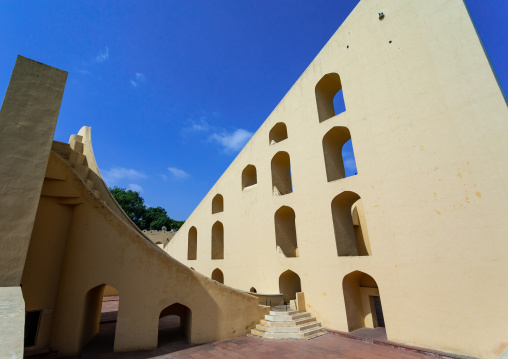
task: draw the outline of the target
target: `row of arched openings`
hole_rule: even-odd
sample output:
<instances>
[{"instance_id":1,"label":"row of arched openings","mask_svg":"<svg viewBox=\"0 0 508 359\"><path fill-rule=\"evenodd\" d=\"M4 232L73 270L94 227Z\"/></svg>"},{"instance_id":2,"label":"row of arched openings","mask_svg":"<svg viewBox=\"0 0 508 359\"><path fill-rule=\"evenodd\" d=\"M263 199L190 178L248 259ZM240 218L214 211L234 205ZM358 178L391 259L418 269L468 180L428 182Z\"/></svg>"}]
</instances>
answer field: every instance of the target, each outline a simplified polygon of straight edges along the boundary
<instances>
[{"instance_id":1,"label":"row of arched openings","mask_svg":"<svg viewBox=\"0 0 508 359\"><path fill-rule=\"evenodd\" d=\"M336 247L338 256L366 256L371 255L371 251L361 199L356 193L347 191L340 194L333 199L331 203L331 210ZM276 244L276 249L286 257L299 257L295 211L290 207L286 206L282 206L275 212L274 217Z\"/></svg>"},{"instance_id":2,"label":"row of arched openings","mask_svg":"<svg viewBox=\"0 0 508 359\"><path fill-rule=\"evenodd\" d=\"M212 227L211 232L211 259L224 259L224 226L220 221L216 221ZM197 241L198 235L196 227L192 226L189 230L188 235L188 247L187 260L197 260Z\"/></svg>"}]
</instances>

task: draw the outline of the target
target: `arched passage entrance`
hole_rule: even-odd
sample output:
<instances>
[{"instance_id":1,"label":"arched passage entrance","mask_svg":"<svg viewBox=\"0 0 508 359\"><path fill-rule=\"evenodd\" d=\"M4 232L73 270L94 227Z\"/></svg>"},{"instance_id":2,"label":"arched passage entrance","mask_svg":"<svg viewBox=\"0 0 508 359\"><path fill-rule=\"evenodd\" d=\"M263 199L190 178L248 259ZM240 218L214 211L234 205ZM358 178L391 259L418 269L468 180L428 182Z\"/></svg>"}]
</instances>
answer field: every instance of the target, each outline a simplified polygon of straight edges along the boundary
<instances>
[{"instance_id":1,"label":"arched passage entrance","mask_svg":"<svg viewBox=\"0 0 508 359\"><path fill-rule=\"evenodd\" d=\"M294 272L290 270L287 270L280 275L279 280L279 291L283 294L284 302L288 304L290 300L296 299L296 293L301 291L301 284L300 277Z\"/></svg>"},{"instance_id":2,"label":"arched passage entrance","mask_svg":"<svg viewBox=\"0 0 508 359\"><path fill-rule=\"evenodd\" d=\"M116 326L119 304L119 297L117 289L107 284L101 284L89 290L85 295L83 306L83 316L81 336L81 342L84 346L88 343L95 337L97 333L101 332L101 337L102 347L109 351L113 352L116 332Z\"/></svg>"},{"instance_id":3,"label":"arched passage entrance","mask_svg":"<svg viewBox=\"0 0 508 359\"><path fill-rule=\"evenodd\" d=\"M383 311L381 304L380 293L376 282L372 277L365 273L360 271L354 271L345 276L342 284L349 332L364 327L370 328L383 327L385 326Z\"/></svg>"},{"instance_id":4,"label":"arched passage entrance","mask_svg":"<svg viewBox=\"0 0 508 359\"><path fill-rule=\"evenodd\" d=\"M223 273L220 269L216 268L212 273L212 274L211 278L216 281L222 284L224 284L224 277Z\"/></svg>"},{"instance_id":5,"label":"arched passage entrance","mask_svg":"<svg viewBox=\"0 0 508 359\"><path fill-rule=\"evenodd\" d=\"M180 340L184 337L188 343L191 343L192 313L188 307L179 303L175 303L162 310L159 316L158 345L158 347L165 346L173 342L176 342Z\"/></svg>"}]
</instances>

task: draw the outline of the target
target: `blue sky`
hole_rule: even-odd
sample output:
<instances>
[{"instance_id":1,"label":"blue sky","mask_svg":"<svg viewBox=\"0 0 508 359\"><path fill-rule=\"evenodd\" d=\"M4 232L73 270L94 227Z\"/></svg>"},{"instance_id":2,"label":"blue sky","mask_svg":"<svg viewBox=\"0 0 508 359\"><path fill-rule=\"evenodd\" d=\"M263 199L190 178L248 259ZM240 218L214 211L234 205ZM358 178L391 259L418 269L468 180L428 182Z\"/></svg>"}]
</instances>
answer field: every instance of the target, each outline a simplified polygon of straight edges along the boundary
<instances>
[{"instance_id":1,"label":"blue sky","mask_svg":"<svg viewBox=\"0 0 508 359\"><path fill-rule=\"evenodd\" d=\"M68 79L55 136L56 140L65 142L84 125L91 126L94 149L99 166L108 184L140 190L148 205L165 207L172 218L185 220L232 161L249 138L259 127L356 5L358 0L270 1L105 1L101 2L67 1L17 1L5 0L0 3L0 92L3 98L17 54L22 55L69 72ZM508 20L508 0L465 0L503 89L508 89Z\"/></svg>"}]
</instances>

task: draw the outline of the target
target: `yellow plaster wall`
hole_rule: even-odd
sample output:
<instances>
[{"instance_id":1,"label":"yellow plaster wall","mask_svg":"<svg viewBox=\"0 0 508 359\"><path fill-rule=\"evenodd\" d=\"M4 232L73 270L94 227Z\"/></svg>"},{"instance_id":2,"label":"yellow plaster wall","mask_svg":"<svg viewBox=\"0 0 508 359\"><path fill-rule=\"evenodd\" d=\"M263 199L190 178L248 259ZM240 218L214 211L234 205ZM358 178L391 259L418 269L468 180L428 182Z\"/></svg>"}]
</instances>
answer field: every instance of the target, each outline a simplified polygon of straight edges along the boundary
<instances>
[{"instance_id":1,"label":"yellow plaster wall","mask_svg":"<svg viewBox=\"0 0 508 359\"><path fill-rule=\"evenodd\" d=\"M463 2L459 0L364 1L354 10L290 90L177 233L165 250L183 263L208 277L216 267L224 272L224 284L244 290L254 287L261 293L279 293L278 277L289 268L300 276L307 307L327 328L348 331L342 284L343 276L357 270L370 274L379 286L388 338L393 341L482 358L497 358L508 337L507 285L508 181L508 113L507 106ZM331 200L346 190L361 196L360 220L368 233L370 256L338 257L331 214ZM322 144L323 136L335 126L346 126L351 134L359 175L327 183ZM323 122L319 122L315 92L315 85L328 73L340 74L346 107L346 111ZM286 258L276 251L274 213L283 205L295 210L299 258ZM271 160L279 150L290 154L293 192L283 196L272 196ZM217 220L224 225L224 260L211 260L211 228ZM257 185L241 191L241 173L247 165L257 166ZM279 122L286 123L288 138L269 146L269 131ZM188 232L192 225L197 228L197 260L187 260ZM212 214L212 200L218 192L224 197L224 212Z\"/></svg>"}]
</instances>

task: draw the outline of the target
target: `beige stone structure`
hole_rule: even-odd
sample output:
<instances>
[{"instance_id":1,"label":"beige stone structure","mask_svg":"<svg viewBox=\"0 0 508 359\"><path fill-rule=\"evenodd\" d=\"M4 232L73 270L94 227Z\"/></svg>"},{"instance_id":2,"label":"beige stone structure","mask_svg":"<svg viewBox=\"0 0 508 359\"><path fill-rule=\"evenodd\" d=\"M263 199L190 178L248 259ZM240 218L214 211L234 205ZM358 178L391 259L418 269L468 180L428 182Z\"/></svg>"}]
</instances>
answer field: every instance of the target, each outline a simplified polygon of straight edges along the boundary
<instances>
[{"instance_id":1,"label":"beige stone structure","mask_svg":"<svg viewBox=\"0 0 508 359\"><path fill-rule=\"evenodd\" d=\"M212 278L219 275L227 286L260 293L283 293L286 301L295 299L297 291L304 291L306 307L327 328L344 331L381 325L384 316L388 340L476 357L497 359L508 343L507 275L508 271L508 205L508 108L465 6L462 0L361 1L357 6L187 220L165 250L177 260ZM342 146L351 138L359 175L345 177ZM333 98L343 94L346 111L335 113Z\"/></svg>"},{"instance_id":2,"label":"beige stone structure","mask_svg":"<svg viewBox=\"0 0 508 359\"><path fill-rule=\"evenodd\" d=\"M0 113L1 137L0 176L0 214L0 358L23 358L23 350L55 350L64 355L77 354L98 331L103 295L119 294L120 301L114 345L115 351L147 349L157 347L159 319L167 315L178 315L188 342L201 343L225 339L248 333L265 314L267 308L260 307L258 298L216 282L178 262L149 240L129 219L114 200L101 177L93 153L90 128L84 127L65 144L52 140L66 79L65 72L19 56Z\"/></svg>"}]
</instances>

